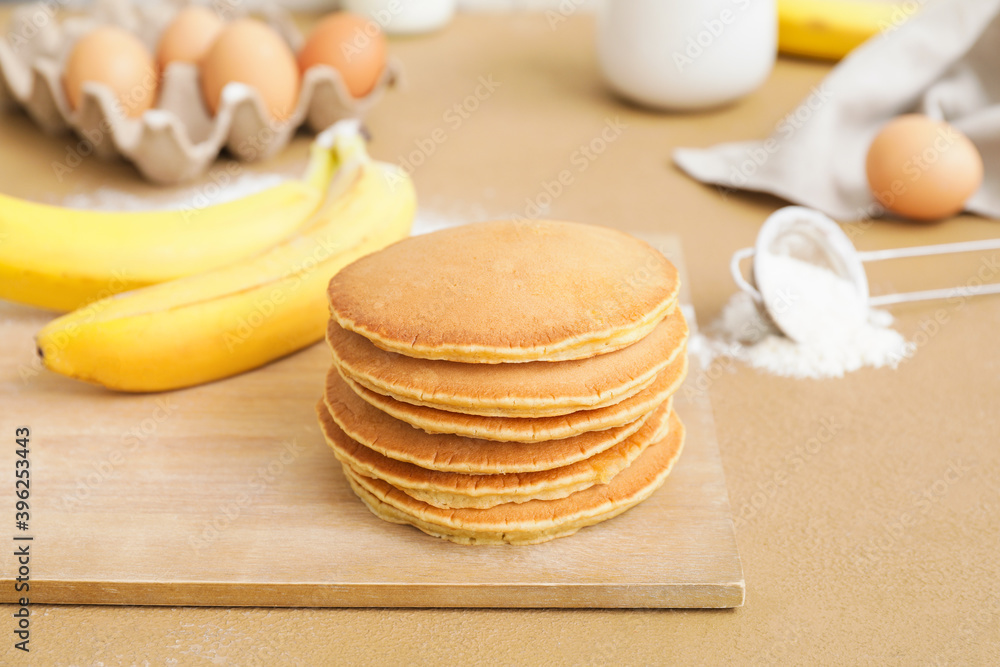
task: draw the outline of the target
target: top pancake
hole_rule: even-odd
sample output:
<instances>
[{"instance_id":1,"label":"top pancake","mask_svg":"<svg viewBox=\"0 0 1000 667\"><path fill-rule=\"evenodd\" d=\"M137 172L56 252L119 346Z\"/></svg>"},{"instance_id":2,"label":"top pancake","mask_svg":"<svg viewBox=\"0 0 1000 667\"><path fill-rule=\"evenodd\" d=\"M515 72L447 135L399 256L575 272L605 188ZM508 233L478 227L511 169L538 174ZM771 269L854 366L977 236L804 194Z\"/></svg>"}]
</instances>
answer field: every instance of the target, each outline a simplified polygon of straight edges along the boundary
<instances>
[{"instance_id":1,"label":"top pancake","mask_svg":"<svg viewBox=\"0 0 1000 667\"><path fill-rule=\"evenodd\" d=\"M332 317L343 327L369 339L380 348L413 357L473 363L491 363L582 359L620 349L646 336L676 303L680 284L676 268L651 246L622 232L595 226L549 221L501 221L461 226L407 239L352 263L331 280L328 291Z\"/></svg>"}]
</instances>

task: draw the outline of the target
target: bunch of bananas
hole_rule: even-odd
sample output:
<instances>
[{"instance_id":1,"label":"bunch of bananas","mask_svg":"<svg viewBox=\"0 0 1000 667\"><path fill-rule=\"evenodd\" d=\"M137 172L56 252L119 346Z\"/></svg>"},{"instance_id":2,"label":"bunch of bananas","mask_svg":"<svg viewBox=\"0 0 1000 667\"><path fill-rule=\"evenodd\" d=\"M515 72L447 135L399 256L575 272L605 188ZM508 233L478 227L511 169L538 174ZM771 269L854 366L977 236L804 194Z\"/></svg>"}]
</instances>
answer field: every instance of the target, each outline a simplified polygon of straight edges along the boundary
<instances>
[{"instance_id":1,"label":"bunch of bananas","mask_svg":"<svg viewBox=\"0 0 1000 667\"><path fill-rule=\"evenodd\" d=\"M839 60L868 39L878 34L888 34L904 23L923 2L887 2L883 0L778 0L779 30L779 50L786 54L832 60Z\"/></svg>"},{"instance_id":2,"label":"bunch of bananas","mask_svg":"<svg viewBox=\"0 0 1000 667\"><path fill-rule=\"evenodd\" d=\"M78 309L50 322L36 337L43 364L55 372L117 390L138 392L170 390L212 381L247 371L321 340L329 317L325 289L332 275L354 260L407 236L416 210L415 192L408 176L396 166L372 161L355 122L336 125L316 139L306 177L239 200L196 211L129 212L113 213L75 211L4 198L0 205L0 297L52 309Z\"/></svg>"}]
</instances>

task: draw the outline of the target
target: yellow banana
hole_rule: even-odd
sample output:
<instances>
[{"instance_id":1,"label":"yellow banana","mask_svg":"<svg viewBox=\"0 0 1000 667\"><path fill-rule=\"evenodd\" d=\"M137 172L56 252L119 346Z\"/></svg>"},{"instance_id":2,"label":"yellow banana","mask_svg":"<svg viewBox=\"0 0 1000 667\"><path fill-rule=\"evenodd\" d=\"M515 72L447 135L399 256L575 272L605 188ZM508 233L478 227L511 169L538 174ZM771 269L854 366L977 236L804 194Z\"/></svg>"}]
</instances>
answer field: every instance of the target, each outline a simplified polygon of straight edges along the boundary
<instances>
[{"instance_id":1,"label":"yellow banana","mask_svg":"<svg viewBox=\"0 0 1000 667\"><path fill-rule=\"evenodd\" d=\"M331 276L354 260L407 236L415 214L416 202L411 180L397 166L371 161L355 125L332 127L335 159L338 165L333 185L342 191L331 195L303 231L260 256L216 270L115 296L54 320L37 335L37 345L45 366L55 372L118 390L136 392L170 390L220 379L255 368L322 339L329 316L326 289Z\"/></svg>"},{"instance_id":2,"label":"yellow banana","mask_svg":"<svg viewBox=\"0 0 1000 667\"><path fill-rule=\"evenodd\" d=\"M51 206L0 195L0 298L54 310L71 310L109 295L220 267L266 250L295 232L319 208L333 173L329 149L315 148L304 180L289 181L241 199L207 207L165 211L122 212L84 211Z\"/></svg>"},{"instance_id":3,"label":"yellow banana","mask_svg":"<svg viewBox=\"0 0 1000 667\"><path fill-rule=\"evenodd\" d=\"M838 61L862 43L876 34L890 32L903 23L916 9L914 3L905 4L867 0L778 0L779 32L779 50L786 54Z\"/></svg>"}]
</instances>

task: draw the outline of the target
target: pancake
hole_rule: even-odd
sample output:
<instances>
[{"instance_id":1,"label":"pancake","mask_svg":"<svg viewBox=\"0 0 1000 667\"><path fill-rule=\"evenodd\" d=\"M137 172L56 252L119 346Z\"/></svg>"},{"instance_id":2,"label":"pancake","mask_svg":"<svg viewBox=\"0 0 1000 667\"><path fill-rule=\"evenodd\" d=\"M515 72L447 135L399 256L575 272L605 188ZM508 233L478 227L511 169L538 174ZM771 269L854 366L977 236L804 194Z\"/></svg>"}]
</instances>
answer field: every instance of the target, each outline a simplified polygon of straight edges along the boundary
<instances>
[{"instance_id":1,"label":"pancake","mask_svg":"<svg viewBox=\"0 0 1000 667\"><path fill-rule=\"evenodd\" d=\"M648 447L631 465L605 485L596 485L559 500L534 500L518 504L510 503L486 509L441 509L420 501L383 481L358 474L349 466L344 465L344 471L353 490L376 516L391 522L410 524L429 534L462 544L534 544L569 535L580 529L617 516L647 498L664 483L682 450L684 438L684 427L675 413L671 413L669 432L666 438Z\"/></svg>"},{"instance_id":2,"label":"pancake","mask_svg":"<svg viewBox=\"0 0 1000 667\"><path fill-rule=\"evenodd\" d=\"M327 442L338 459L359 474L383 480L413 497L436 507L447 508L469 507L483 509L510 502L519 503L535 499L546 500L562 498L597 484L606 484L635 460L647 446L667 436L670 407L666 404L657 409L636 433L619 443L591 457L569 465L536 472L478 475L428 470L412 464L391 459L355 441L334 424L328 413L324 420L325 405L320 404L317 408ZM533 447L514 446L507 443L491 443L494 449L519 449L523 456L530 459ZM449 436L429 436L443 438Z\"/></svg>"},{"instance_id":3,"label":"pancake","mask_svg":"<svg viewBox=\"0 0 1000 667\"><path fill-rule=\"evenodd\" d=\"M583 410L560 416L536 418L488 417L469 415L405 403L369 390L346 378L347 383L355 393L375 408L428 433L448 433L474 438L497 441L537 442L566 438L592 431L598 431L618 427L631 422L650 412L676 392L686 377L688 365L687 355L682 353L660 373L648 387L637 394L613 405L592 410Z\"/></svg>"},{"instance_id":4,"label":"pancake","mask_svg":"<svg viewBox=\"0 0 1000 667\"><path fill-rule=\"evenodd\" d=\"M413 357L472 363L492 363L581 359L618 350L644 338L677 303L680 282L676 268L651 246L625 233L603 227L551 221L499 221L461 226L406 239L344 267L329 283L328 294L332 316L344 328L364 336L383 349Z\"/></svg>"},{"instance_id":5,"label":"pancake","mask_svg":"<svg viewBox=\"0 0 1000 667\"><path fill-rule=\"evenodd\" d=\"M618 444L639 430L652 411L627 424L609 429L584 433L564 439L541 442L512 442L506 443L447 434L430 434L415 428L380 411L357 396L336 372L332 371L328 376L322 411L318 410L321 424L329 439L331 427L335 426L359 443L391 459L413 464L425 469L451 473L486 475L532 472L566 466L589 458Z\"/></svg>"},{"instance_id":6,"label":"pancake","mask_svg":"<svg viewBox=\"0 0 1000 667\"><path fill-rule=\"evenodd\" d=\"M583 360L497 364L472 364L414 358L382 350L363 337L340 327L332 319L326 336L336 362L343 374L368 389L403 402L450 411L483 416L538 417L561 415L580 410L604 407L634 395L647 387L659 372L680 355L688 336L688 328L680 309L675 309L646 338L614 352Z\"/></svg>"}]
</instances>

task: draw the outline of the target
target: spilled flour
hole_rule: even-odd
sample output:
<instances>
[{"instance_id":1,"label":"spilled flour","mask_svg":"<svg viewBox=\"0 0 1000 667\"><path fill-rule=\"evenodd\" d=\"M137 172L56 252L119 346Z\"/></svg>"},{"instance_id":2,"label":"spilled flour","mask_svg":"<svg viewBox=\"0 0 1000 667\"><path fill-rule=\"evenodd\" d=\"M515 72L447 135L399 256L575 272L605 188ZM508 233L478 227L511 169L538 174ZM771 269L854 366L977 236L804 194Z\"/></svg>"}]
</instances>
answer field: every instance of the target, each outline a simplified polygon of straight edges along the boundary
<instances>
[{"instance_id":1,"label":"spilled flour","mask_svg":"<svg viewBox=\"0 0 1000 667\"><path fill-rule=\"evenodd\" d=\"M163 188L163 193L139 195L111 188L101 188L88 192L69 195L57 204L70 208L79 209L113 211L179 210L189 208L201 208L239 199L275 186L286 180L285 176L273 173L246 172L227 180L223 186L212 182L188 186Z\"/></svg>"},{"instance_id":2,"label":"spilled flour","mask_svg":"<svg viewBox=\"0 0 1000 667\"><path fill-rule=\"evenodd\" d=\"M786 257L769 264L768 269L779 273L773 281L781 297L769 300L773 307L780 307L783 326L795 329L806 342L796 342L782 333L768 316L762 314L751 296L743 292L736 293L724 308L719 318L702 333L692 337L689 348L705 366L719 356L735 358L755 368L785 377L806 378L840 377L863 367L894 367L913 354L913 346L891 327L893 317L885 311L866 310L850 283L836 276L829 270Z\"/></svg>"}]
</instances>

